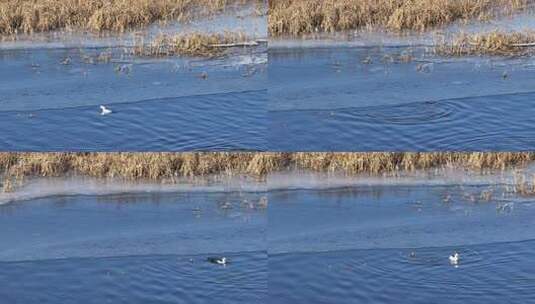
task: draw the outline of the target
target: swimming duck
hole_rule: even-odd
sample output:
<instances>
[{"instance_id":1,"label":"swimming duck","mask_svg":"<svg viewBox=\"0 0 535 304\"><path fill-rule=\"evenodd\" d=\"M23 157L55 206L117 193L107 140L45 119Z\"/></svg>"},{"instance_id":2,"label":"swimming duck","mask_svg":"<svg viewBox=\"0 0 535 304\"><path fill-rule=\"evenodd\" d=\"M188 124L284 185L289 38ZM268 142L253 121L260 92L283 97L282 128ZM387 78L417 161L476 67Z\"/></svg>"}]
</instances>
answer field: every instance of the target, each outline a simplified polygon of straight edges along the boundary
<instances>
[{"instance_id":1,"label":"swimming duck","mask_svg":"<svg viewBox=\"0 0 535 304\"><path fill-rule=\"evenodd\" d=\"M363 64L367 64L365 65L372 64L373 61L371 57L369 56L368 56L360 62Z\"/></svg>"},{"instance_id":2,"label":"swimming duck","mask_svg":"<svg viewBox=\"0 0 535 304\"><path fill-rule=\"evenodd\" d=\"M101 113L101 115L107 115L112 113L112 111L104 106L105 105L100 105Z\"/></svg>"},{"instance_id":3,"label":"swimming duck","mask_svg":"<svg viewBox=\"0 0 535 304\"><path fill-rule=\"evenodd\" d=\"M66 57L62 62L61 60L61 64L64 65L70 65L71 63L71 59L70 57Z\"/></svg>"},{"instance_id":4,"label":"swimming duck","mask_svg":"<svg viewBox=\"0 0 535 304\"><path fill-rule=\"evenodd\" d=\"M450 264L455 265L459 264L460 256L458 252L454 252L453 254L449 256L449 260Z\"/></svg>"},{"instance_id":5,"label":"swimming duck","mask_svg":"<svg viewBox=\"0 0 535 304\"><path fill-rule=\"evenodd\" d=\"M226 265L228 261L227 261L226 257L209 257L208 256L207 261L214 264L222 265Z\"/></svg>"}]
</instances>

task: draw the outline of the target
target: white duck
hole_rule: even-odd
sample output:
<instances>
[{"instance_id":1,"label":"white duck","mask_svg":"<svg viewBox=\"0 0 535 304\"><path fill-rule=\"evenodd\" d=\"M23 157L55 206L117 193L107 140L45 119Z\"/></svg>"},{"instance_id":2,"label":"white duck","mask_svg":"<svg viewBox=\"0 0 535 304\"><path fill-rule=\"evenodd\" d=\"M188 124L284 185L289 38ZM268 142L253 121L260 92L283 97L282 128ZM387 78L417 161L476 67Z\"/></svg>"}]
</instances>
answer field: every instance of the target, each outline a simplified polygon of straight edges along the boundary
<instances>
[{"instance_id":1,"label":"white duck","mask_svg":"<svg viewBox=\"0 0 535 304\"><path fill-rule=\"evenodd\" d=\"M209 257L208 260L211 263L221 265L225 265L227 264L227 260L226 257Z\"/></svg>"},{"instance_id":2,"label":"white duck","mask_svg":"<svg viewBox=\"0 0 535 304\"><path fill-rule=\"evenodd\" d=\"M449 256L449 260L450 264L454 265L458 265L460 258L460 256L458 252L454 252L453 254Z\"/></svg>"},{"instance_id":3,"label":"white duck","mask_svg":"<svg viewBox=\"0 0 535 304\"><path fill-rule=\"evenodd\" d=\"M107 115L112 113L112 110L111 110L107 108L104 105L100 105L101 113L101 115Z\"/></svg>"}]
</instances>

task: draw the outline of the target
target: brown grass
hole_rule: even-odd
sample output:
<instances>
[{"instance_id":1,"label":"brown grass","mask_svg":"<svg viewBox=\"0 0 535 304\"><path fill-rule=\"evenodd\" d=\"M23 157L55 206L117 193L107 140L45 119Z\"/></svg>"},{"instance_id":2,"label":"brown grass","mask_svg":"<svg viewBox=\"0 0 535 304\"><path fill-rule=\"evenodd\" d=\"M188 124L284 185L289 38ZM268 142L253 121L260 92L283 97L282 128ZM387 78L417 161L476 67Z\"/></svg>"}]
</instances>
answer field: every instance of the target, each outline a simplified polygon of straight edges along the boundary
<instances>
[{"instance_id":1,"label":"brown grass","mask_svg":"<svg viewBox=\"0 0 535 304\"><path fill-rule=\"evenodd\" d=\"M506 32L494 31L481 34L467 34L463 33L458 35L452 42L441 43L436 49L436 53L440 55L451 56L458 56L475 55L479 56L484 55L511 56L524 56L533 53L533 47L535 47L535 32L530 31L522 32Z\"/></svg>"},{"instance_id":2,"label":"brown grass","mask_svg":"<svg viewBox=\"0 0 535 304\"><path fill-rule=\"evenodd\" d=\"M516 153L502 152L491 153L475 152L468 153L458 152L414 153L389 153L376 152L372 153L297 153L275 154L277 169L291 168L325 172L344 172L348 174L376 174L391 173L399 171L410 171L448 166L461 167L473 170L502 170L512 166L520 165L535 160L535 153L527 152L520 152Z\"/></svg>"},{"instance_id":3,"label":"brown grass","mask_svg":"<svg viewBox=\"0 0 535 304\"><path fill-rule=\"evenodd\" d=\"M273 36L286 34L295 35L316 32L331 32L364 28L374 28L378 27L394 31L412 30L417 31L424 31L432 28L449 24L456 21L473 19L486 20L498 14L514 12L526 7L530 0L272 0L269 4L269 15L268 19L269 33Z\"/></svg>"},{"instance_id":4,"label":"brown grass","mask_svg":"<svg viewBox=\"0 0 535 304\"><path fill-rule=\"evenodd\" d=\"M13 190L13 184L19 184L29 177L53 177L77 175L101 178L118 178L132 181L143 180L174 182L179 177L192 177L216 174L233 175L243 174L262 179L272 172L288 170L305 170L321 172L342 172L348 174L378 174L453 166L474 170L502 170L512 166L524 165L535 160L535 153L526 152L510 153L460 153L456 152L418 153L243 153L214 152L212 153L0 153L0 171L3 175L3 186L5 191Z\"/></svg>"},{"instance_id":5,"label":"brown grass","mask_svg":"<svg viewBox=\"0 0 535 304\"><path fill-rule=\"evenodd\" d=\"M237 44L249 41L248 37L245 34L237 32L227 32L223 33L215 33L211 34L197 33L170 35L161 34L149 43L145 44L143 40L136 42L133 51L134 55L141 56L150 56L157 57L182 55L191 56L196 56L211 57L222 54L226 48L220 46L226 44Z\"/></svg>"},{"instance_id":6,"label":"brown grass","mask_svg":"<svg viewBox=\"0 0 535 304\"><path fill-rule=\"evenodd\" d=\"M1 0L0 5L0 34L5 35L40 32L62 29L80 29L98 32L111 31L123 32L128 29L136 27L143 27L158 21L184 21L196 16L204 16L222 11L232 5L238 5L250 2L258 2L258 0Z\"/></svg>"}]
</instances>

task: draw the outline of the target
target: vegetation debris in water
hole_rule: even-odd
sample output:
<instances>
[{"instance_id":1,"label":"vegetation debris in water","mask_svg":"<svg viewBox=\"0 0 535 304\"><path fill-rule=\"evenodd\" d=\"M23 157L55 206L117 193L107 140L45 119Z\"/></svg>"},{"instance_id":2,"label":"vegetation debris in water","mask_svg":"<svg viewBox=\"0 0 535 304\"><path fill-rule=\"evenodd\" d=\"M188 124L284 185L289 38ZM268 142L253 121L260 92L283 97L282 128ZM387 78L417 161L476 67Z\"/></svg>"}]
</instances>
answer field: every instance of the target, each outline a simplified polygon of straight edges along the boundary
<instances>
[{"instance_id":1,"label":"vegetation debris in water","mask_svg":"<svg viewBox=\"0 0 535 304\"><path fill-rule=\"evenodd\" d=\"M512 32L492 31L492 32L472 34L461 33L450 42L441 42L436 48L436 53L445 56L468 56L472 55L479 56L485 55L498 56L524 56L532 54L535 46L535 32L531 31L517 32Z\"/></svg>"},{"instance_id":2,"label":"vegetation debris in water","mask_svg":"<svg viewBox=\"0 0 535 304\"><path fill-rule=\"evenodd\" d=\"M214 33L210 34L198 33L179 34L173 35L160 34L148 44L144 43L143 39L136 41L133 54L139 56L150 56L154 57L175 56L181 55L188 56L192 56L213 57L222 54L227 47L236 46L244 46L255 45L256 42L252 41L242 32L227 32L223 33Z\"/></svg>"}]
</instances>

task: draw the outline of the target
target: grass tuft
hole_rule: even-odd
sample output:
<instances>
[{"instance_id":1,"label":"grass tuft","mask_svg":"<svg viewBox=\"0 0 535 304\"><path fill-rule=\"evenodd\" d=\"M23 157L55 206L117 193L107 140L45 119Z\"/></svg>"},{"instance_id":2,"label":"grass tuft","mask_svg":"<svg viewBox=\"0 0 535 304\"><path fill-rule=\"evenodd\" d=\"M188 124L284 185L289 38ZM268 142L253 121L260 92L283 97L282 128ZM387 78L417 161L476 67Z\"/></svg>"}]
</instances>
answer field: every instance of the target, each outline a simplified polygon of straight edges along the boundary
<instances>
[{"instance_id":1,"label":"grass tuft","mask_svg":"<svg viewBox=\"0 0 535 304\"><path fill-rule=\"evenodd\" d=\"M467 34L463 33L454 38L452 42L442 43L436 47L436 53L445 56L460 56L473 55L480 56L485 55L508 56L524 56L533 53L532 47L535 47L535 32L531 31L521 32L507 32L493 31L488 33L478 34Z\"/></svg>"},{"instance_id":2,"label":"grass tuft","mask_svg":"<svg viewBox=\"0 0 535 304\"><path fill-rule=\"evenodd\" d=\"M197 33L170 35L160 34L153 40L147 44L142 41L136 41L133 51L134 55L141 56L161 57L168 56L174 56L181 55L190 56L213 57L222 54L228 45L235 45L239 46L242 43L249 42L248 38L245 34L238 32L227 32L223 33L217 33L209 34Z\"/></svg>"}]
</instances>

